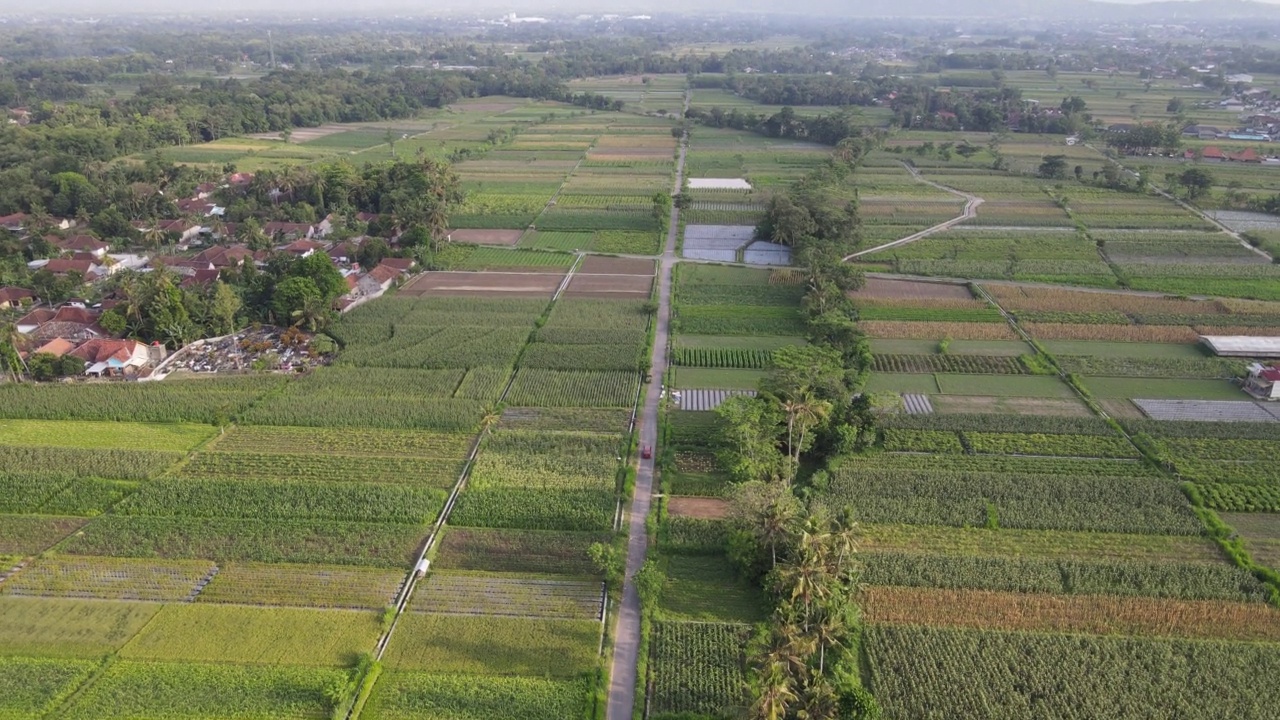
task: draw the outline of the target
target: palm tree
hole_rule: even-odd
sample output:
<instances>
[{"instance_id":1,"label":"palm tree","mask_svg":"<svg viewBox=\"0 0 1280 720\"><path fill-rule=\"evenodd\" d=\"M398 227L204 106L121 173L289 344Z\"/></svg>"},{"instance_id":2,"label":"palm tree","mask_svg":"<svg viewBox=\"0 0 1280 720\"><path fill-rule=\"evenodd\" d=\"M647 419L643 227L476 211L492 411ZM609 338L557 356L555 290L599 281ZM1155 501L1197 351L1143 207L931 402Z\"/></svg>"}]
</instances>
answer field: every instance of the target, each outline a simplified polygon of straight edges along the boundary
<instances>
[{"instance_id":1,"label":"palm tree","mask_svg":"<svg viewBox=\"0 0 1280 720\"><path fill-rule=\"evenodd\" d=\"M760 537L770 548L772 560L772 567L777 568L777 547L779 543L785 541L791 534L796 518L796 510L793 504L777 501L769 504L760 518Z\"/></svg>"},{"instance_id":2,"label":"palm tree","mask_svg":"<svg viewBox=\"0 0 1280 720\"><path fill-rule=\"evenodd\" d=\"M149 221L147 228L142 233L144 243L147 248L155 250L159 248L165 240L165 233L157 219L153 218Z\"/></svg>"},{"instance_id":3,"label":"palm tree","mask_svg":"<svg viewBox=\"0 0 1280 720\"><path fill-rule=\"evenodd\" d=\"M811 677L803 688L799 697L800 706L796 716L802 720L833 720L839 716L839 701L835 690L827 679L818 674Z\"/></svg>"},{"instance_id":4,"label":"palm tree","mask_svg":"<svg viewBox=\"0 0 1280 720\"><path fill-rule=\"evenodd\" d=\"M4 369L15 382L20 382L25 365L18 350L18 343L23 337L14 322L6 322L0 325L0 357L4 362Z\"/></svg>"},{"instance_id":5,"label":"palm tree","mask_svg":"<svg viewBox=\"0 0 1280 720\"><path fill-rule=\"evenodd\" d=\"M819 653L819 675L825 672L825 651L828 647L835 648L841 647L848 629L842 615L828 607L819 613L817 620L813 623L812 631L817 642Z\"/></svg>"},{"instance_id":6,"label":"palm tree","mask_svg":"<svg viewBox=\"0 0 1280 720\"><path fill-rule=\"evenodd\" d=\"M800 617L802 629L808 631L814 604L824 600L831 594L833 582L825 556L823 538L812 534L806 530L800 536L798 557L792 562L779 569L779 579L791 589L790 596L791 603L799 602L802 610Z\"/></svg>"},{"instance_id":7,"label":"palm tree","mask_svg":"<svg viewBox=\"0 0 1280 720\"><path fill-rule=\"evenodd\" d=\"M831 403L817 399L808 387L801 389L791 398L782 401L782 407L787 417L788 451L796 465L799 461L799 457L809 430L826 420L829 416L832 408ZM799 438L795 437L798 430Z\"/></svg>"},{"instance_id":8,"label":"palm tree","mask_svg":"<svg viewBox=\"0 0 1280 720\"><path fill-rule=\"evenodd\" d=\"M774 671L767 673L756 692L756 698L750 710L750 717L754 720L781 720L786 717L787 708L798 699L792 688L790 680L784 673Z\"/></svg>"},{"instance_id":9,"label":"palm tree","mask_svg":"<svg viewBox=\"0 0 1280 720\"><path fill-rule=\"evenodd\" d=\"M310 332L316 332L327 324L329 316L327 307L321 298L311 297L306 297L301 308L292 312L295 327L304 327Z\"/></svg>"}]
</instances>

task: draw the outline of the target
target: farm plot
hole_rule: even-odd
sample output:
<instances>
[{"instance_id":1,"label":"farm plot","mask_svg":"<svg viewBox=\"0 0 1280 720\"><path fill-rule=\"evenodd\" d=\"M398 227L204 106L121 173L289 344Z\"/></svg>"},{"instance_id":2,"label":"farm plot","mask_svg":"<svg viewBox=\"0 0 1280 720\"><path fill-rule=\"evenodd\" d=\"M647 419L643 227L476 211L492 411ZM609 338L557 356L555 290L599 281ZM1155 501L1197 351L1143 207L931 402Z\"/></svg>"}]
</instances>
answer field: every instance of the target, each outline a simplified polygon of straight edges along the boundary
<instances>
[{"instance_id":1,"label":"farm plot","mask_svg":"<svg viewBox=\"0 0 1280 720\"><path fill-rule=\"evenodd\" d=\"M62 556L44 556L0 584L0 594L22 596L36 596L117 600L166 601L185 601L194 598L217 569L213 562L200 560L180 561L164 561Z\"/></svg>"},{"instance_id":2,"label":"farm plot","mask_svg":"<svg viewBox=\"0 0 1280 720\"><path fill-rule=\"evenodd\" d=\"M629 300L634 299L647 299L652 293L653 275L601 274L590 274L578 272L572 277L564 293L565 298L613 298Z\"/></svg>"},{"instance_id":3,"label":"farm plot","mask_svg":"<svg viewBox=\"0 0 1280 720\"><path fill-rule=\"evenodd\" d=\"M285 381L280 376L259 376L231 379L170 380L160 383L123 383L75 385L8 383L0 388L0 417L52 420L99 420L129 422L187 422L213 425L220 418L234 417L263 395Z\"/></svg>"},{"instance_id":4,"label":"farm plot","mask_svg":"<svg viewBox=\"0 0 1280 720\"><path fill-rule=\"evenodd\" d=\"M152 558L200 558L215 557L231 561L341 564L386 567L406 567L412 563L423 532L418 525L397 524L347 523L293 520L288 523L230 518L178 518L105 515L77 534L68 542L67 551L78 554Z\"/></svg>"},{"instance_id":5,"label":"farm plot","mask_svg":"<svg viewBox=\"0 0 1280 720\"><path fill-rule=\"evenodd\" d=\"M1260 674L1280 673L1280 657L1266 644L1034 634L895 626L871 626L865 636L877 701L894 717L931 718L962 717L1048 720L1084 716L1176 717L1194 719L1227 716L1244 720L1261 720L1270 716L1272 711L1249 687ZM927 676L921 672L920 657L931 658ZM993 708L986 698L1000 698Z\"/></svg>"},{"instance_id":6,"label":"farm plot","mask_svg":"<svg viewBox=\"0 0 1280 720\"><path fill-rule=\"evenodd\" d=\"M596 572L587 550L593 542L608 542L608 533L561 532L529 530L476 528L448 526L437 546L433 567L442 570L457 570L499 572L520 572L588 576Z\"/></svg>"},{"instance_id":7,"label":"farm plot","mask_svg":"<svg viewBox=\"0 0 1280 720\"><path fill-rule=\"evenodd\" d=\"M574 677L594 669L598 662L596 654L601 628L599 621L506 618L493 616L473 617L421 613L413 612L403 616L387 650L385 663L393 670L416 670L432 672L489 675L526 675L538 677Z\"/></svg>"},{"instance_id":8,"label":"farm plot","mask_svg":"<svg viewBox=\"0 0 1280 720\"><path fill-rule=\"evenodd\" d=\"M400 289L399 294L412 297L455 296L550 298L563 281L564 273L462 272L447 272L442 271L424 273Z\"/></svg>"},{"instance_id":9,"label":"farm plot","mask_svg":"<svg viewBox=\"0 0 1280 720\"><path fill-rule=\"evenodd\" d=\"M685 714L712 717L728 717L747 702L743 692L746 683L743 658L746 643L750 635L750 626L714 623L662 622L655 625L652 651L653 682L649 699L651 711L655 717Z\"/></svg>"},{"instance_id":10,"label":"farm plot","mask_svg":"<svg viewBox=\"0 0 1280 720\"><path fill-rule=\"evenodd\" d=\"M613 432L622 432L628 428L632 418L632 412L629 408L519 407L508 407L503 412L500 425L505 428L550 431Z\"/></svg>"},{"instance_id":11,"label":"farm plot","mask_svg":"<svg viewBox=\"0 0 1280 720\"><path fill-rule=\"evenodd\" d=\"M361 608L380 609L390 605L405 579L404 571L339 566L246 563L234 562L222 564L211 581L197 597L198 602L226 603L246 605L289 606L321 608Z\"/></svg>"},{"instance_id":12,"label":"farm plot","mask_svg":"<svg viewBox=\"0 0 1280 720\"><path fill-rule=\"evenodd\" d=\"M866 590L863 597L867 620L874 624L923 624L931 626L1105 635L1158 636L1272 642L1280 641L1280 611L1263 603L1244 603L1112 597L1092 595L1067 596L1025 593L1006 593L976 590L941 590L914 588L873 587Z\"/></svg>"},{"instance_id":13,"label":"farm plot","mask_svg":"<svg viewBox=\"0 0 1280 720\"><path fill-rule=\"evenodd\" d=\"M81 693L59 715L70 720L126 720L132 718L183 718L189 720L224 720L228 718L271 718L275 720L312 720L329 716L333 706L325 690L348 682L347 672L336 669L287 667L260 667L221 664L161 663L121 661L111 664L102 676Z\"/></svg>"},{"instance_id":14,"label":"farm plot","mask_svg":"<svg viewBox=\"0 0 1280 720\"><path fill-rule=\"evenodd\" d=\"M263 608L207 604L175 604L166 606L120 652L122 658L133 660L200 662L234 662L250 664L285 665L345 666L356 656L371 647L379 631L378 614L371 611L319 610L289 608Z\"/></svg>"},{"instance_id":15,"label":"farm plot","mask_svg":"<svg viewBox=\"0 0 1280 720\"><path fill-rule=\"evenodd\" d=\"M0 514L0 553L23 556L38 554L71 535L88 522L88 518L47 515L40 516Z\"/></svg>"},{"instance_id":16,"label":"farm plot","mask_svg":"<svg viewBox=\"0 0 1280 720\"><path fill-rule=\"evenodd\" d=\"M849 295L854 300L945 300L973 301L974 297L967 287L963 285L935 282L873 278L867 278L863 287Z\"/></svg>"},{"instance_id":17,"label":"farm plot","mask_svg":"<svg viewBox=\"0 0 1280 720\"><path fill-rule=\"evenodd\" d=\"M215 430L212 426L168 423L87 422L27 420L0 420L0 445L21 446L44 446L100 450L126 447L135 451L182 452L191 450L214 435Z\"/></svg>"},{"instance_id":18,"label":"farm plot","mask_svg":"<svg viewBox=\"0 0 1280 720\"><path fill-rule=\"evenodd\" d=\"M464 228L452 230L449 234L449 240L456 242L482 245L515 246L523 234L523 230L509 229L491 229Z\"/></svg>"},{"instance_id":19,"label":"farm plot","mask_svg":"<svg viewBox=\"0 0 1280 720\"><path fill-rule=\"evenodd\" d=\"M602 582L510 574L506 575L445 572L435 571L413 597L411 608L418 611L462 616L496 616L574 620L599 620L603 613L604 590Z\"/></svg>"},{"instance_id":20,"label":"farm plot","mask_svg":"<svg viewBox=\"0 0 1280 720\"><path fill-rule=\"evenodd\" d=\"M325 454L373 457L441 458L456 458L465 454L471 441L468 435L369 429L326 429L273 426L236 426L219 437L212 447L222 453L262 453Z\"/></svg>"},{"instance_id":21,"label":"farm plot","mask_svg":"<svg viewBox=\"0 0 1280 720\"><path fill-rule=\"evenodd\" d=\"M519 406L630 408L634 403L636 389L638 382L638 373L634 371L580 371L531 368L521 368L517 373L509 390L508 403Z\"/></svg>"},{"instance_id":22,"label":"farm plot","mask_svg":"<svg viewBox=\"0 0 1280 720\"><path fill-rule=\"evenodd\" d=\"M374 720L486 720L506 716L517 716L525 720L561 720L584 715L588 694L588 684L580 680L556 680L526 677L504 677L417 673L394 671L381 676L368 705L360 716Z\"/></svg>"},{"instance_id":23,"label":"farm plot","mask_svg":"<svg viewBox=\"0 0 1280 720\"><path fill-rule=\"evenodd\" d=\"M1280 514L1268 513L1222 513L1221 519L1242 535L1246 547L1256 562L1274 569L1280 568Z\"/></svg>"},{"instance_id":24,"label":"farm plot","mask_svg":"<svg viewBox=\"0 0 1280 720\"><path fill-rule=\"evenodd\" d=\"M1273 422L1280 420L1259 404L1249 401L1181 400L1162 399L1134 399L1133 401L1148 417L1158 420L1212 422Z\"/></svg>"},{"instance_id":25,"label":"farm plot","mask_svg":"<svg viewBox=\"0 0 1280 720\"><path fill-rule=\"evenodd\" d=\"M43 658L0 657L0 717L17 719L26 718L38 718L51 711L64 699L75 691L90 675L97 665L91 661L63 660Z\"/></svg>"},{"instance_id":26,"label":"farm plot","mask_svg":"<svg viewBox=\"0 0 1280 720\"><path fill-rule=\"evenodd\" d=\"M117 602L98 600L14 597L0 597L0 646L5 654L57 657L97 658L117 650L145 626L163 606L157 603Z\"/></svg>"},{"instance_id":27,"label":"farm plot","mask_svg":"<svg viewBox=\"0 0 1280 720\"><path fill-rule=\"evenodd\" d=\"M741 395L752 396L756 394L756 390L720 390L698 389L683 389L672 394L672 398L679 409L693 411L709 411L714 410L728 398Z\"/></svg>"},{"instance_id":28,"label":"farm plot","mask_svg":"<svg viewBox=\"0 0 1280 720\"><path fill-rule=\"evenodd\" d=\"M181 469L182 477L196 479L229 479L296 480L342 482L419 484L435 488L450 488L462 469L464 448L451 458L394 457L259 453L249 452L207 452L198 454Z\"/></svg>"},{"instance_id":29,"label":"farm plot","mask_svg":"<svg viewBox=\"0 0 1280 720\"><path fill-rule=\"evenodd\" d=\"M1245 396L1239 387L1229 381L1216 379L1105 377L1083 377L1084 384L1096 397L1109 398L1180 399L1191 400L1218 400L1228 401Z\"/></svg>"}]
</instances>

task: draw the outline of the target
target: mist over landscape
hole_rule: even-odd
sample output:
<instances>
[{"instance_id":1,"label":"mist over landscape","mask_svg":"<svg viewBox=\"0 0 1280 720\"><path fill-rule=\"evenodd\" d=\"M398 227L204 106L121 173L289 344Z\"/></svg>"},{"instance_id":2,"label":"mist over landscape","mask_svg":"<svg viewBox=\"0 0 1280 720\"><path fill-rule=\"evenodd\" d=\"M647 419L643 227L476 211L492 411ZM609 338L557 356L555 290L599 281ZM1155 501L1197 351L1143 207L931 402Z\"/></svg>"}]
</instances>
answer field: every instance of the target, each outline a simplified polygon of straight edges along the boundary
<instances>
[{"instance_id":1,"label":"mist over landscape","mask_svg":"<svg viewBox=\"0 0 1280 720\"><path fill-rule=\"evenodd\" d=\"M0 718L19 720L1111 720L1275 720L1280 661L1280 2L1051 0L802 2L306 2L61 1L45 7L0 0Z\"/></svg>"}]
</instances>

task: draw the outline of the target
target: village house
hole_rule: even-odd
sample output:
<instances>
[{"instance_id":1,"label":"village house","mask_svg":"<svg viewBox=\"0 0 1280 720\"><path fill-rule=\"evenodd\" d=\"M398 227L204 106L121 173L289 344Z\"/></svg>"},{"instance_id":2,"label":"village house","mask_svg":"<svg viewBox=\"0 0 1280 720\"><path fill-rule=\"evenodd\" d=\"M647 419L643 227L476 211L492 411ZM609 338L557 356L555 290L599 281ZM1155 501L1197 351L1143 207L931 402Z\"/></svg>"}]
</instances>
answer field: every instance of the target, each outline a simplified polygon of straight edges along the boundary
<instances>
[{"instance_id":1,"label":"village house","mask_svg":"<svg viewBox=\"0 0 1280 720\"><path fill-rule=\"evenodd\" d=\"M33 350L30 354L47 354L59 358L74 350L77 344L64 338L54 338Z\"/></svg>"},{"instance_id":2,"label":"village house","mask_svg":"<svg viewBox=\"0 0 1280 720\"><path fill-rule=\"evenodd\" d=\"M21 232L24 228L29 216L22 212L19 212L8 215L0 216L0 226L14 232Z\"/></svg>"},{"instance_id":3,"label":"village house","mask_svg":"<svg viewBox=\"0 0 1280 720\"><path fill-rule=\"evenodd\" d=\"M58 337L70 340L79 341L104 337L109 334L98 323L99 313L81 306L66 304L56 310L45 308L38 308L17 321L16 328L20 333L30 336L34 341L43 343Z\"/></svg>"},{"instance_id":4,"label":"village house","mask_svg":"<svg viewBox=\"0 0 1280 720\"><path fill-rule=\"evenodd\" d=\"M315 236L315 227L306 223L294 223L278 221L272 221L264 224L263 231L268 237L281 239L290 241L300 239L310 239Z\"/></svg>"},{"instance_id":5,"label":"village house","mask_svg":"<svg viewBox=\"0 0 1280 720\"><path fill-rule=\"evenodd\" d=\"M326 249L324 244L313 240L300 239L292 242L278 249L300 258L305 258L317 251Z\"/></svg>"},{"instance_id":6,"label":"village house","mask_svg":"<svg viewBox=\"0 0 1280 720\"><path fill-rule=\"evenodd\" d=\"M102 259L110 248L109 244L89 235L73 235L64 239L53 237L46 238L51 244L64 252L81 253L89 253L98 259Z\"/></svg>"},{"instance_id":7,"label":"village house","mask_svg":"<svg viewBox=\"0 0 1280 720\"><path fill-rule=\"evenodd\" d=\"M230 246L218 246L206 249L196 255L191 259L203 263L207 263L215 268L234 267L241 266L246 260L255 261L255 253L244 245L234 245Z\"/></svg>"},{"instance_id":8,"label":"village house","mask_svg":"<svg viewBox=\"0 0 1280 720\"><path fill-rule=\"evenodd\" d=\"M86 363L85 375L97 377L116 377L137 374L138 370L148 365L150 361L150 354L146 345L133 340L93 339L82 344L67 354L82 360Z\"/></svg>"},{"instance_id":9,"label":"village house","mask_svg":"<svg viewBox=\"0 0 1280 720\"><path fill-rule=\"evenodd\" d=\"M1248 367L1248 374L1242 387L1245 391L1257 398L1265 400L1280 400L1280 366L1264 366L1255 362Z\"/></svg>"},{"instance_id":10,"label":"village house","mask_svg":"<svg viewBox=\"0 0 1280 720\"><path fill-rule=\"evenodd\" d=\"M380 264L394 269L403 274L407 274L412 268L416 266L416 261L412 258L397 258L389 257L383 259Z\"/></svg>"},{"instance_id":11,"label":"village house","mask_svg":"<svg viewBox=\"0 0 1280 720\"><path fill-rule=\"evenodd\" d=\"M381 263L358 280L358 287L363 294L371 296L379 296L392 286L400 275L400 271Z\"/></svg>"},{"instance_id":12,"label":"village house","mask_svg":"<svg viewBox=\"0 0 1280 720\"><path fill-rule=\"evenodd\" d=\"M24 288L12 287L0 287L0 309L8 309L31 304L35 300L35 296L33 292Z\"/></svg>"},{"instance_id":13,"label":"village house","mask_svg":"<svg viewBox=\"0 0 1280 720\"><path fill-rule=\"evenodd\" d=\"M103 267L88 260L55 258L44 263L37 269L47 270L57 276L64 277L77 272L86 285L108 273Z\"/></svg>"}]
</instances>

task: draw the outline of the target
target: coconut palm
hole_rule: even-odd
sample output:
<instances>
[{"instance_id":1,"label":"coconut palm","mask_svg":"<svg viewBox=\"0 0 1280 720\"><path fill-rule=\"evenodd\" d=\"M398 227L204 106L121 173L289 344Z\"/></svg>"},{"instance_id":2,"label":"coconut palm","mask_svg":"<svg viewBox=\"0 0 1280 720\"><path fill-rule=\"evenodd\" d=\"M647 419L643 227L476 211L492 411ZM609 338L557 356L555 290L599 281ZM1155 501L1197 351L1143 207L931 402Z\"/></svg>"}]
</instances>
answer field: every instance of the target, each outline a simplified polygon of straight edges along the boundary
<instances>
[{"instance_id":1,"label":"coconut palm","mask_svg":"<svg viewBox=\"0 0 1280 720\"><path fill-rule=\"evenodd\" d=\"M292 312L293 327L303 327L313 333L324 328L329 318L329 310L322 298L315 297L306 297L303 302L302 307Z\"/></svg>"}]
</instances>

